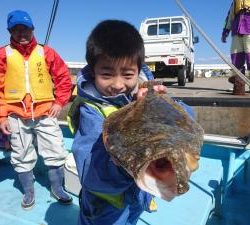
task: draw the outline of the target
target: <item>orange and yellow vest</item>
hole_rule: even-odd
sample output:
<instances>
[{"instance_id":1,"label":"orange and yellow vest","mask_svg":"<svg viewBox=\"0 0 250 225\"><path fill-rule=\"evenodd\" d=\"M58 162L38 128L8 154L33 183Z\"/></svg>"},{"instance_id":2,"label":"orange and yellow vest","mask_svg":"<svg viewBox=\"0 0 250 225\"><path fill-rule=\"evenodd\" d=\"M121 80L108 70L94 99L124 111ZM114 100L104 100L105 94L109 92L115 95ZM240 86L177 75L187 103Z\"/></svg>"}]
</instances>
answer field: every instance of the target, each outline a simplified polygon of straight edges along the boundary
<instances>
[{"instance_id":1,"label":"orange and yellow vest","mask_svg":"<svg viewBox=\"0 0 250 225\"><path fill-rule=\"evenodd\" d=\"M236 15L240 10L245 9L250 9L250 0L235 0L234 5L234 14Z\"/></svg>"},{"instance_id":2,"label":"orange and yellow vest","mask_svg":"<svg viewBox=\"0 0 250 225\"><path fill-rule=\"evenodd\" d=\"M15 49L9 45L5 47L6 52L7 64L7 69L5 79L4 97L7 103L13 103L22 101L26 94L31 94L33 102L49 101L54 100L53 88L53 84L51 76L48 71L45 60L43 47L41 45L37 45L27 60Z\"/></svg>"}]
</instances>

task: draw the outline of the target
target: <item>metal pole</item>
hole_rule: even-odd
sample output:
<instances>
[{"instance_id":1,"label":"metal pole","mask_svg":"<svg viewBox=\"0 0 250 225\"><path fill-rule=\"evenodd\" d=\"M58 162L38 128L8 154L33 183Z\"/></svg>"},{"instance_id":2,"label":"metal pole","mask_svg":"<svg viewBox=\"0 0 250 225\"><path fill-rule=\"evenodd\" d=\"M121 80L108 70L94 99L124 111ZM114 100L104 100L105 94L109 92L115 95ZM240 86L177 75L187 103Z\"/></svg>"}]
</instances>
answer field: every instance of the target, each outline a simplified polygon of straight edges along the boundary
<instances>
[{"instance_id":1,"label":"metal pole","mask_svg":"<svg viewBox=\"0 0 250 225\"><path fill-rule=\"evenodd\" d=\"M234 66L228 58L223 55L223 54L216 46L212 41L200 27L196 23L188 12L184 7L180 1L181 0L175 0L177 4L185 15L189 18L195 28L198 30L208 43L216 52L223 60L226 64L228 64L237 75L249 86L250 86L250 80L239 70Z\"/></svg>"}]
</instances>

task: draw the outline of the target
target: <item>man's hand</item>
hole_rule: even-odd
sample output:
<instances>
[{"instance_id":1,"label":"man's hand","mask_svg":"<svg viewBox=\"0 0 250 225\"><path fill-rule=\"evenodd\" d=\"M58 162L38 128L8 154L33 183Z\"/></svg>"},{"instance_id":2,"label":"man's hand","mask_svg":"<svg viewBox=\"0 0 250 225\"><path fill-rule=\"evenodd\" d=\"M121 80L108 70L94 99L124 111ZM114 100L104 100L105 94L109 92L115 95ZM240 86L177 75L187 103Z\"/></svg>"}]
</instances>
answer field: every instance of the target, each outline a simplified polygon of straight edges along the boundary
<instances>
[{"instance_id":1,"label":"man's hand","mask_svg":"<svg viewBox=\"0 0 250 225\"><path fill-rule=\"evenodd\" d=\"M167 89L166 86L162 85L154 85L153 87L155 92L159 93L160 94L165 94L167 93ZM137 99L141 99L141 98L145 97L148 91L148 88L146 88L142 87L144 88L139 88L138 92L137 93Z\"/></svg>"},{"instance_id":2,"label":"man's hand","mask_svg":"<svg viewBox=\"0 0 250 225\"><path fill-rule=\"evenodd\" d=\"M5 121L4 119L1 123L0 121L0 130L3 134L8 135L12 134L11 133L11 131L9 123L7 117Z\"/></svg>"},{"instance_id":3,"label":"man's hand","mask_svg":"<svg viewBox=\"0 0 250 225\"><path fill-rule=\"evenodd\" d=\"M53 104L49 111L49 117L56 118L58 117L62 109L62 106L58 104L54 103L56 104Z\"/></svg>"}]
</instances>

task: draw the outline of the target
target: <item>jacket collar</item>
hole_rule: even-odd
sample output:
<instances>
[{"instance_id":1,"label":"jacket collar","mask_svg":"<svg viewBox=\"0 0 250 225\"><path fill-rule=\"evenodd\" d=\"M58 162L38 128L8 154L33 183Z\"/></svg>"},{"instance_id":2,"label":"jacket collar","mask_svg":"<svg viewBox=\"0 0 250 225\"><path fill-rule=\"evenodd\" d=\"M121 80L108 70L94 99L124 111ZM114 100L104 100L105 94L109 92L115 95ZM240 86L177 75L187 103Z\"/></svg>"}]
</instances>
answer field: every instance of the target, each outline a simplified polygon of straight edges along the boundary
<instances>
[{"instance_id":1,"label":"jacket collar","mask_svg":"<svg viewBox=\"0 0 250 225\"><path fill-rule=\"evenodd\" d=\"M11 46L16 49L25 57L31 56L30 55L32 51L33 51L37 44L37 42L34 36L31 41L26 45L22 45L14 40L12 37L10 40Z\"/></svg>"}]
</instances>

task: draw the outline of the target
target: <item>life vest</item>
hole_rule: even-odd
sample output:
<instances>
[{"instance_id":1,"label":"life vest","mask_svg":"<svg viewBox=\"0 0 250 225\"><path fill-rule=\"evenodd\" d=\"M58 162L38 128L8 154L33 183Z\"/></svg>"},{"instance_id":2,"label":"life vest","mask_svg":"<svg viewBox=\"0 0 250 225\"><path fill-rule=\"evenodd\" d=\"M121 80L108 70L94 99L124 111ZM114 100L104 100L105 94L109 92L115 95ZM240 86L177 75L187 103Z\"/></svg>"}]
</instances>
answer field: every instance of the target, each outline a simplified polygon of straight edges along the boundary
<instances>
[{"instance_id":1,"label":"life vest","mask_svg":"<svg viewBox=\"0 0 250 225\"><path fill-rule=\"evenodd\" d=\"M234 5L234 13L235 15L239 13L240 10L241 12L241 10L245 9L249 10L250 8L250 0L235 0Z\"/></svg>"},{"instance_id":2,"label":"life vest","mask_svg":"<svg viewBox=\"0 0 250 225\"><path fill-rule=\"evenodd\" d=\"M71 134L75 134L78 128L79 124L79 110L81 105L86 104L93 108L105 118L107 117L113 112L119 109L117 108L119 107L112 106L114 105L103 104L87 100L84 98L77 95L72 103L67 115L67 119L70 131L73 133Z\"/></svg>"},{"instance_id":3,"label":"life vest","mask_svg":"<svg viewBox=\"0 0 250 225\"><path fill-rule=\"evenodd\" d=\"M26 94L31 94L33 102L37 102L44 101L54 100L53 89L53 84L51 76L48 71L46 65L43 48L41 45L37 45L30 55L28 60L25 60L23 56L15 49L9 45L4 49L6 50L7 64L7 69L5 77L4 97L7 103L21 102Z\"/></svg>"},{"instance_id":4,"label":"life vest","mask_svg":"<svg viewBox=\"0 0 250 225\"><path fill-rule=\"evenodd\" d=\"M118 110L118 107L112 106L113 105L102 104L95 102L89 101L84 98L77 95L72 104L69 110L67 117L67 119L70 131L74 134L75 134L78 128L79 124L79 110L81 105L85 104L93 108L105 118L107 117L113 112ZM123 194L119 194L115 195L105 194L97 192L92 192L91 190L91 193L104 200L105 200L117 208L123 208L124 196Z\"/></svg>"}]
</instances>

